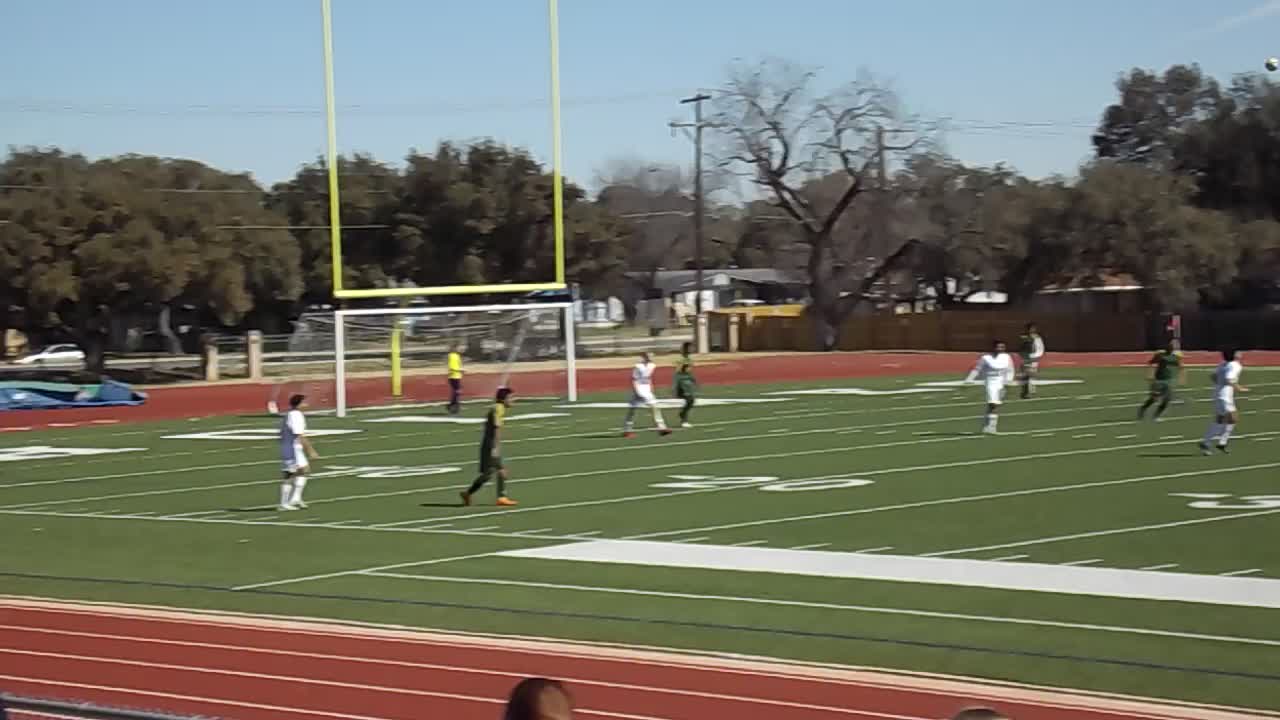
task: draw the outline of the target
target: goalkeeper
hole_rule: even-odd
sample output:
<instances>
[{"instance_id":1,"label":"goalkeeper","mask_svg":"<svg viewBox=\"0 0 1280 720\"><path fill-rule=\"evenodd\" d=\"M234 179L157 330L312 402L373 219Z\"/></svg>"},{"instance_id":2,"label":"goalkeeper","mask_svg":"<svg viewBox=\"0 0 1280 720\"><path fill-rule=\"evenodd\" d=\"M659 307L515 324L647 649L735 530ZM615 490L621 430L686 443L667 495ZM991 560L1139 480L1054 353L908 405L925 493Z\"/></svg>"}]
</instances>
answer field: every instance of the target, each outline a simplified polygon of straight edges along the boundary
<instances>
[{"instance_id":1,"label":"goalkeeper","mask_svg":"<svg viewBox=\"0 0 1280 720\"><path fill-rule=\"evenodd\" d=\"M696 400L697 384L692 372L693 362L691 355L692 351L692 343L684 342L681 349L681 355L677 362L676 371L673 378L675 394L685 402L679 413L682 428L692 428L689 417Z\"/></svg>"}]
</instances>

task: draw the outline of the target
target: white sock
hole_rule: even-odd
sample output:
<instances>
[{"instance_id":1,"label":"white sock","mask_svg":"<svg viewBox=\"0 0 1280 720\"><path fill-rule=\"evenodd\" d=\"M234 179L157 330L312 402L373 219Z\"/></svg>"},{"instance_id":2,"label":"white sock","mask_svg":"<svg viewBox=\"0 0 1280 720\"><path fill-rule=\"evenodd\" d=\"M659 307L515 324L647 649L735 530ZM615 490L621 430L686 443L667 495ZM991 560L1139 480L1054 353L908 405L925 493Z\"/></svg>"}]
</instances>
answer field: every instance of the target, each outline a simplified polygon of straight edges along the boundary
<instances>
[{"instance_id":1,"label":"white sock","mask_svg":"<svg viewBox=\"0 0 1280 720\"><path fill-rule=\"evenodd\" d=\"M293 484L292 480L286 480L282 482L280 492L280 506L284 507L289 505L291 495L293 491Z\"/></svg>"},{"instance_id":2,"label":"white sock","mask_svg":"<svg viewBox=\"0 0 1280 720\"><path fill-rule=\"evenodd\" d=\"M989 426L992 431L996 431L998 424L998 414L994 413L990 413Z\"/></svg>"},{"instance_id":3,"label":"white sock","mask_svg":"<svg viewBox=\"0 0 1280 720\"><path fill-rule=\"evenodd\" d=\"M1219 439L1219 445L1225 447L1234 429L1234 424L1225 424Z\"/></svg>"},{"instance_id":4,"label":"white sock","mask_svg":"<svg viewBox=\"0 0 1280 720\"><path fill-rule=\"evenodd\" d=\"M659 409L655 407L653 411L655 423L658 429L662 430L667 428L664 418Z\"/></svg>"},{"instance_id":5,"label":"white sock","mask_svg":"<svg viewBox=\"0 0 1280 720\"><path fill-rule=\"evenodd\" d=\"M1208 444L1220 436L1223 426L1215 422L1210 424L1204 436L1203 441L1204 444Z\"/></svg>"},{"instance_id":6,"label":"white sock","mask_svg":"<svg viewBox=\"0 0 1280 720\"><path fill-rule=\"evenodd\" d=\"M627 413L624 422L624 432L631 432L633 428L633 423L635 410L632 407Z\"/></svg>"},{"instance_id":7,"label":"white sock","mask_svg":"<svg viewBox=\"0 0 1280 720\"><path fill-rule=\"evenodd\" d=\"M302 502L303 490L306 484L307 480L305 476L296 476L294 480L294 485L289 504L293 505L297 505Z\"/></svg>"}]
</instances>

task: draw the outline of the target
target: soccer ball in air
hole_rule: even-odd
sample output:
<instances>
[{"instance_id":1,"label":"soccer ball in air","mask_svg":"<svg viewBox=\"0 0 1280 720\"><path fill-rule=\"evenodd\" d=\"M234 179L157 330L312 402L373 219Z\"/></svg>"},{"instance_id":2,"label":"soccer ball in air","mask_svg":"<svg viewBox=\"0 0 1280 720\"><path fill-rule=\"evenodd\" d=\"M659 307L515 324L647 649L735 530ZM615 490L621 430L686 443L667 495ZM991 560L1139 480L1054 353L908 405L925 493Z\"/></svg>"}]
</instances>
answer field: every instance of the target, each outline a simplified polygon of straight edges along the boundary
<instances>
[{"instance_id":1,"label":"soccer ball in air","mask_svg":"<svg viewBox=\"0 0 1280 720\"><path fill-rule=\"evenodd\" d=\"M1265 66L1268 71L1276 71L1280 66L1280 60L1275 57L1270 57L1265 62Z\"/></svg>"}]
</instances>

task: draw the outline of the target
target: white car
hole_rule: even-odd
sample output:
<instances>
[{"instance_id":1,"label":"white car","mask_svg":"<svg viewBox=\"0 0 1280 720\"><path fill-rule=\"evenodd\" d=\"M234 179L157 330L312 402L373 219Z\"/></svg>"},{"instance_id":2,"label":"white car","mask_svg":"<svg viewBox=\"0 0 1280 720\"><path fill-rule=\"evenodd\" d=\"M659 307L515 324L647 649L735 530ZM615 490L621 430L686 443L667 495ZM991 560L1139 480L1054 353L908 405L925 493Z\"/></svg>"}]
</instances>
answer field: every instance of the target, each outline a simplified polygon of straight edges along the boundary
<instances>
[{"instance_id":1,"label":"white car","mask_svg":"<svg viewBox=\"0 0 1280 720\"><path fill-rule=\"evenodd\" d=\"M50 345L39 352L18 359L15 363L21 365L76 365L83 364L85 357L84 353L76 345L68 344Z\"/></svg>"}]
</instances>

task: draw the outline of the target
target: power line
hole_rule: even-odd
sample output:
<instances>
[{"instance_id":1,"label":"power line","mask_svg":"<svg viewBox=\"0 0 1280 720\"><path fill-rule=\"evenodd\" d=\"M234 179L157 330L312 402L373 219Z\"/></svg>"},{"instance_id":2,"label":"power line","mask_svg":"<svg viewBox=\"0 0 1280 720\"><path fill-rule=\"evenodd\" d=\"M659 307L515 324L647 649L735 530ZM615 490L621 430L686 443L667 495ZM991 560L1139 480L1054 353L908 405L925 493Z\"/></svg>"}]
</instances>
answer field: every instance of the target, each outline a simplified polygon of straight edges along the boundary
<instances>
[{"instance_id":1,"label":"power line","mask_svg":"<svg viewBox=\"0 0 1280 720\"><path fill-rule=\"evenodd\" d=\"M41 100L0 98L0 113L23 114L84 115L88 116L121 115L127 116L150 115L166 116L181 115L233 116L323 116L326 110L320 105L268 105L195 103L162 105L125 102L88 103L68 100ZM516 101L501 100L475 103L444 102L417 104L387 104L367 103L340 105L337 112L349 115L384 116L417 116L463 114L482 112L520 111L547 108L551 104L548 98L530 98ZM587 96L568 98L562 101L562 107L580 107L618 105L667 97L677 90L660 90L608 96Z\"/></svg>"}]
</instances>

